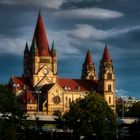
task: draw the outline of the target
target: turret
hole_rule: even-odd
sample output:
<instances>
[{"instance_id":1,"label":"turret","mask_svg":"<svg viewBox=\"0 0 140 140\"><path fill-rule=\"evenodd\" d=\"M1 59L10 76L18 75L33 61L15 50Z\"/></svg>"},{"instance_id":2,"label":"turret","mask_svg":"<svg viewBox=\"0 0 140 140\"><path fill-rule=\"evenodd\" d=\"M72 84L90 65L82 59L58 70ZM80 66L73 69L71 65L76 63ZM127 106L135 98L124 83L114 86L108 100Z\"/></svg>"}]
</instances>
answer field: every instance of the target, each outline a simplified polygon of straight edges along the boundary
<instances>
[{"instance_id":1,"label":"turret","mask_svg":"<svg viewBox=\"0 0 140 140\"><path fill-rule=\"evenodd\" d=\"M105 47L102 59L100 62L99 75L98 74L99 80L99 91L104 97L108 104L113 110L115 113L116 108L115 103L116 105L115 100L115 95L116 97L115 93L116 89L115 88L115 76L113 66L112 60L108 49L106 45Z\"/></svg>"},{"instance_id":2,"label":"turret","mask_svg":"<svg viewBox=\"0 0 140 140\"><path fill-rule=\"evenodd\" d=\"M29 55L29 51L28 44L26 41L24 52L24 57L28 56Z\"/></svg>"},{"instance_id":3,"label":"turret","mask_svg":"<svg viewBox=\"0 0 140 140\"><path fill-rule=\"evenodd\" d=\"M28 47L28 43L26 42L24 53L24 74L22 75L27 76L27 75L28 71L27 73L29 67L30 59L30 52Z\"/></svg>"},{"instance_id":4,"label":"turret","mask_svg":"<svg viewBox=\"0 0 140 140\"><path fill-rule=\"evenodd\" d=\"M56 51L54 43L54 41L52 42L51 53L52 57L56 57Z\"/></svg>"},{"instance_id":5,"label":"turret","mask_svg":"<svg viewBox=\"0 0 140 140\"><path fill-rule=\"evenodd\" d=\"M31 47L31 51L32 57L34 56L38 56L38 50L36 42L36 39L34 37L33 42Z\"/></svg>"},{"instance_id":6,"label":"turret","mask_svg":"<svg viewBox=\"0 0 140 140\"><path fill-rule=\"evenodd\" d=\"M52 57L52 66L53 74L55 74L56 76L57 72L57 58L56 51L54 43L54 40L52 43L51 53Z\"/></svg>"},{"instance_id":7,"label":"turret","mask_svg":"<svg viewBox=\"0 0 140 140\"><path fill-rule=\"evenodd\" d=\"M92 80L96 80L96 76L94 64L92 61L92 58L89 50L88 49L86 56L84 63L83 62L82 73L81 78L83 79Z\"/></svg>"}]
</instances>

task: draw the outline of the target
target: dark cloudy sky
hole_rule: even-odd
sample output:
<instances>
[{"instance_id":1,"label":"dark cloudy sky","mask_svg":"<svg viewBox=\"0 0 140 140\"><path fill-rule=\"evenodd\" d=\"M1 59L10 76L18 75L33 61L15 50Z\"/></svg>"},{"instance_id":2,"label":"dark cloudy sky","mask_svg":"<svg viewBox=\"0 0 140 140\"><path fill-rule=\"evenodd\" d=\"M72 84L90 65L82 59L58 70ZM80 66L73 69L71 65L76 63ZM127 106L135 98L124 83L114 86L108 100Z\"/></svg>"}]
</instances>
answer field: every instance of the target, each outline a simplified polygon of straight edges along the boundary
<instances>
[{"instance_id":1,"label":"dark cloudy sky","mask_svg":"<svg viewBox=\"0 0 140 140\"><path fill-rule=\"evenodd\" d=\"M36 22L38 14L39 7L41 8L42 14L46 27L47 34L49 41L50 45L54 39L55 42L55 46L57 50L59 75L62 77L66 77L79 78L81 74L82 63L85 57L87 49L91 51L94 62L96 66L96 73L98 76L99 62L102 56L105 44L107 44L111 54L113 61L115 70L117 90L119 95L133 96L140 97L140 35L140 0L23 0L0 0L0 65L1 63L0 72L0 83L7 83L10 76L17 75L19 76L22 75L23 70L23 52L26 40L30 46Z\"/></svg>"}]
</instances>

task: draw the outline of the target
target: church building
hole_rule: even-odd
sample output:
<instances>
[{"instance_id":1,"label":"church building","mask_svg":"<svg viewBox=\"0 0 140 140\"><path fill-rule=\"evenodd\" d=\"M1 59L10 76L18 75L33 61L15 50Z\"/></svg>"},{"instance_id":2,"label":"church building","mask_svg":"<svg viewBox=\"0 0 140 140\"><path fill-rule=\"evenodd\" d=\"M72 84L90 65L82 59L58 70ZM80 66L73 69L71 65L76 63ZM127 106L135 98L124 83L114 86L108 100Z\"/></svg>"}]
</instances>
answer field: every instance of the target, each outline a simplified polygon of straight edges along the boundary
<instances>
[{"instance_id":1,"label":"church building","mask_svg":"<svg viewBox=\"0 0 140 140\"><path fill-rule=\"evenodd\" d=\"M24 53L24 71L22 77L11 77L9 83L12 87L13 93L17 94L19 104L23 105L27 112L27 113L31 113L38 112L43 113L47 115L52 115L56 111L61 111L62 114L69 110L70 104L73 100L74 101L79 98L83 98L91 92L95 91L102 95L114 112L115 112L116 108L115 96L115 77L112 60L108 49L106 45L101 60L99 69L98 80L96 75L95 66L92 59L89 49L83 58L83 64L81 68L81 78L78 79L60 78L58 74L57 67L57 52L55 48L55 44L53 41L51 46L49 46L48 40L46 35L45 28L43 21L42 15L39 13L32 41L30 47L26 42Z\"/></svg>"}]
</instances>

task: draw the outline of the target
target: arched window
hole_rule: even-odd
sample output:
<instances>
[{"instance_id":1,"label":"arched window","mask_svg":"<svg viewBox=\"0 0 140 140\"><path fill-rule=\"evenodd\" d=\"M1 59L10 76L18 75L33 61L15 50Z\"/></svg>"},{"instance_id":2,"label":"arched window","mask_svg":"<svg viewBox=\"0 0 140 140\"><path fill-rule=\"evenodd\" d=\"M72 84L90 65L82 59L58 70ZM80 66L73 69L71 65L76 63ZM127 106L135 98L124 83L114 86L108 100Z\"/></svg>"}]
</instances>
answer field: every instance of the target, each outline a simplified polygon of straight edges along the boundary
<instances>
[{"instance_id":1,"label":"arched window","mask_svg":"<svg viewBox=\"0 0 140 140\"><path fill-rule=\"evenodd\" d=\"M111 102L111 97L109 95L109 105Z\"/></svg>"},{"instance_id":2,"label":"arched window","mask_svg":"<svg viewBox=\"0 0 140 140\"><path fill-rule=\"evenodd\" d=\"M32 99L29 99L28 102L31 103L32 103Z\"/></svg>"},{"instance_id":3,"label":"arched window","mask_svg":"<svg viewBox=\"0 0 140 140\"><path fill-rule=\"evenodd\" d=\"M69 98L69 103L71 103L71 98Z\"/></svg>"},{"instance_id":4,"label":"arched window","mask_svg":"<svg viewBox=\"0 0 140 140\"><path fill-rule=\"evenodd\" d=\"M108 91L111 91L111 84L109 84L108 87Z\"/></svg>"},{"instance_id":5,"label":"arched window","mask_svg":"<svg viewBox=\"0 0 140 140\"><path fill-rule=\"evenodd\" d=\"M68 99L68 97L66 97L66 102Z\"/></svg>"},{"instance_id":6,"label":"arched window","mask_svg":"<svg viewBox=\"0 0 140 140\"><path fill-rule=\"evenodd\" d=\"M110 80L112 79L112 74L108 73L107 75L107 79Z\"/></svg>"}]
</instances>

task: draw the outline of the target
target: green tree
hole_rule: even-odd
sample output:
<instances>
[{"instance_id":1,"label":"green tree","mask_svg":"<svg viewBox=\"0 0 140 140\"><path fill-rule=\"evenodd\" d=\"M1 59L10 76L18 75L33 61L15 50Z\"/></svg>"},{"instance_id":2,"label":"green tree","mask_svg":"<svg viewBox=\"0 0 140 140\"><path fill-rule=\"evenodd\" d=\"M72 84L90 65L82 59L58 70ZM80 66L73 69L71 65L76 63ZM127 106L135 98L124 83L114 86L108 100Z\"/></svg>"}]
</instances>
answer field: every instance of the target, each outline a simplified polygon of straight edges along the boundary
<instances>
[{"instance_id":1,"label":"green tree","mask_svg":"<svg viewBox=\"0 0 140 140\"><path fill-rule=\"evenodd\" d=\"M140 118L140 102L136 102L138 103L134 103L132 106L132 108L131 106L128 112L128 116L131 117L136 117Z\"/></svg>"},{"instance_id":2,"label":"green tree","mask_svg":"<svg viewBox=\"0 0 140 140\"><path fill-rule=\"evenodd\" d=\"M122 101L116 105L116 112L118 115L118 117L126 117L128 116L127 110L126 106L125 106L123 101ZM124 115L125 116L123 116L123 115Z\"/></svg>"},{"instance_id":3,"label":"green tree","mask_svg":"<svg viewBox=\"0 0 140 140\"><path fill-rule=\"evenodd\" d=\"M0 139L3 140L16 140L16 134L17 130L20 130L22 126L25 126L25 112L22 107L18 104L16 95L11 92L6 86L2 85L0 85Z\"/></svg>"},{"instance_id":4,"label":"green tree","mask_svg":"<svg viewBox=\"0 0 140 140\"><path fill-rule=\"evenodd\" d=\"M79 99L75 102L73 102L71 103L69 112L65 113L63 117L67 126L73 130L75 134L82 135L86 136L94 134L100 140L111 140L115 139L116 131L116 121L115 116L113 112L109 106L107 104L103 97L96 93L91 93L83 99Z\"/></svg>"}]
</instances>

